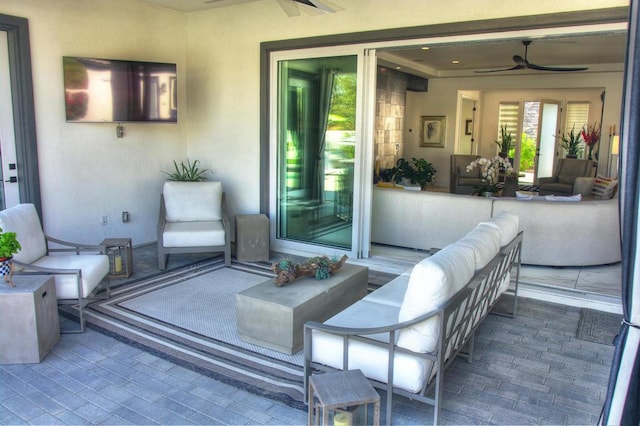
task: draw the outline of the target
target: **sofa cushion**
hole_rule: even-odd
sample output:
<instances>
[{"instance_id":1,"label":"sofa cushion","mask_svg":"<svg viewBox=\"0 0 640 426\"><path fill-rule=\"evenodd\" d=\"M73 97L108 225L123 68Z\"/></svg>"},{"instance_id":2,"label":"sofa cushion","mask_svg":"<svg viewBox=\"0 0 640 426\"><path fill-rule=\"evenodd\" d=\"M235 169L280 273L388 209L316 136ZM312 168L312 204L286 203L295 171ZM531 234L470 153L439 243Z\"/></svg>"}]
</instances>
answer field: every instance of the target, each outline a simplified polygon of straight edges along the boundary
<instances>
[{"instance_id":1,"label":"sofa cushion","mask_svg":"<svg viewBox=\"0 0 640 426\"><path fill-rule=\"evenodd\" d=\"M410 277L410 273L403 273L388 283L377 289L364 298L367 300L385 305L392 306L398 309L401 307Z\"/></svg>"},{"instance_id":2,"label":"sofa cushion","mask_svg":"<svg viewBox=\"0 0 640 426\"><path fill-rule=\"evenodd\" d=\"M471 279L475 271L474 249L454 242L438 252L434 255L423 260L414 266L400 310L398 320L402 322L410 320L437 309L442 306ZM401 332L398 342L399 346L418 352L432 352L436 347L438 340L441 320L438 315L413 326Z\"/></svg>"},{"instance_id":3,"label":"sofa cushion","mask_svg":"<svg viewBox=\"0 0 640 426\"><path fill-rule=\"evenodd\" d=\"M37 212L33 204L20 204L0 212L0 228L6 232L15 232L18 241L22 248L18 253L14 255L14 259L21 262L30 264L42 257L46 255L47 251L45 236L42 229Z\"/></svg>"},{"instance_id":4,"label":"sofa cushion","mask_svg":"<svg viewBox=\"0 0 640 426\"><path fill-rule=\"evenodd\" d=\"M485 267L498 253L500 249L500 231L494 227L488 225L484 223L481 223L464 237L457 242L458 244L469 247L473 250L474 256L475 270L477 271Z\"/></svg>"},{"instance_id":5,"label":"sofa cushion","mask_svg":"<svg viewBox=\"0 0 640 426\"><path fill-rule=\"evenodd\" d=\"M222 220L221 200L223 191L221 182L179 182L169 181L164 183L163 189L166 211L166 219L171 222L208 221L218 221Z\"/></svg>"},{"instance_id":6,"label":"sofa cushion","mask_svg":"<svg viewBox=\"0 0 640 426\"><path fill-rule=\"evenodd\" d=\"M518 216L516 215L505 212L500 212L495 215L488 221L482 223L495 228L499 231L500 237L500 247L503 247L513 240L517 236L519 229L519 223Z\"/></svg>"},{"instance_id":7,"label":"sofa cushion","mask_svg":"<svg viewBox=\"0 0 640 426\"><path fill-rule=\"evenodd\" d=\"M545 201L562 202L574 202L581 201L582 199L582 194L576 194L569 196L559 196L555 195L551 194L553 195L548 195L544 196Z\"/></svg>"},{"instance_id":8,"label":"sofa cushion","mask_svg":"<svg viewBox=\"0 0 640 426\"><path fill-rule=\"evenodd\" d=\"M225 232L222 222L168 222L165 227L162 238L164 247L194 247L217 246L225 245Z\"/></svg>"},{"instance_id":9,"label":"sofa cushion","mask_svg":"<svg viewBox=\"0 0 640 426\"><path fill-rule=\"evenodd\" d=\"M615 179L599 176L594 180L590 196L595 199L602 199L607 200L612 198L619 182Z\"/></svg>"}]
</instances>

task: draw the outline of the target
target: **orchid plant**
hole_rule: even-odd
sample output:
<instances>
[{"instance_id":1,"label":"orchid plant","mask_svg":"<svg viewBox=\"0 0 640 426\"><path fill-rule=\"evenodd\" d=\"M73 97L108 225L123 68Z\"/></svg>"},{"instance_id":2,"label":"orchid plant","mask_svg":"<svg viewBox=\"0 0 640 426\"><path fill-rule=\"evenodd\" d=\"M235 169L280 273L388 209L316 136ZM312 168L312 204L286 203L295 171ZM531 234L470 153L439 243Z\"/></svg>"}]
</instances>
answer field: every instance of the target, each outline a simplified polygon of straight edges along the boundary
<instances>
[{"instance_id":1,"label":"orchid plant","mask_svg":"<svg viewBox=\"0 0 640 426\"><path fill-rule=\"evenodd\" d=\"M482 185L476 191L481 193L488 192L496 193L498 189L498 184L500 173L507 175L513 173L513 168L510 162L506 159L499 156L490 159L486 158L480 158L470 163L466 168L467 172L470 172L479 166L482 181Z\"/></svg>"}]
</instances>

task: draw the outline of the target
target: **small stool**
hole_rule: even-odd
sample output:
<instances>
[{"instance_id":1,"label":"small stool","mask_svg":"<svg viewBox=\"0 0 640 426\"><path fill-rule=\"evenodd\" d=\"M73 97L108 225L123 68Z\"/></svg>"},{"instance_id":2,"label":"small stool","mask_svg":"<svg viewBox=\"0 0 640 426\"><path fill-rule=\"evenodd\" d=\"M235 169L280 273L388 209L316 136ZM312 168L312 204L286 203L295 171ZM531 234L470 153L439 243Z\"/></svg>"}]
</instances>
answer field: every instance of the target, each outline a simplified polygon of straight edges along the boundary
<instances>
[{"instance_id":1,"label":"small stool","mask_svg":"<svg viewBox=\"0 0 640 426\"><path fill-rule=\"evenodd\" d=\"M236 257L238 261L243 262L268 261L270 256L269 249L270 240L269 227L269 220L265 214L248 214L246 215L236 215Z\"/></svg>"},{"instance_id":2,"label":"small stool","mask_svg":"<svg viewBox=\"0 0 640 426\"><path fill-rule=\"evenodd\" d=\"M367 424L367 409L369 402L374 405L373 426L380 426L380 397L369 381L360 370L349 370L313 375L309 379L309 401L308 424L312 425L317 424L322 410L322 425L329 425L329 411L334 411L333 424L338 425ZM364 421L356 422L353 418L360 406L364 406Z\"/></svg>"}]
</instances>

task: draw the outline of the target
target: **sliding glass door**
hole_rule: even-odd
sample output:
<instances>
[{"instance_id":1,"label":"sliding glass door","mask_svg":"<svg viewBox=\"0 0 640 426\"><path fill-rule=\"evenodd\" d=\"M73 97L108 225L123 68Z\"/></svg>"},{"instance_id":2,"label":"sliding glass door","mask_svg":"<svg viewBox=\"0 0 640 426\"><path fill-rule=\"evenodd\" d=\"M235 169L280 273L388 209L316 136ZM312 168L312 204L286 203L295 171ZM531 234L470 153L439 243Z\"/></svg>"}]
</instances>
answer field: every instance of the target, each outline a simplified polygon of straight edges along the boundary
<instances>
[{"instance_id":1,"label":"sliding glass door","mask_svg":"<svg viewBox=\"0 0 640 426\"><path fill-rule=\"evenodd\" d=\"M277 101L272 118L272 139L271 186L272 190L271 217L276 219L273 224L276 250L286 250L325 252L329 251L354 253L354 225L357 173L358 129L358 54L353 55L281 59L274 62L273 67L277 76L276 85Z\"/></svg>"}]
</instances>

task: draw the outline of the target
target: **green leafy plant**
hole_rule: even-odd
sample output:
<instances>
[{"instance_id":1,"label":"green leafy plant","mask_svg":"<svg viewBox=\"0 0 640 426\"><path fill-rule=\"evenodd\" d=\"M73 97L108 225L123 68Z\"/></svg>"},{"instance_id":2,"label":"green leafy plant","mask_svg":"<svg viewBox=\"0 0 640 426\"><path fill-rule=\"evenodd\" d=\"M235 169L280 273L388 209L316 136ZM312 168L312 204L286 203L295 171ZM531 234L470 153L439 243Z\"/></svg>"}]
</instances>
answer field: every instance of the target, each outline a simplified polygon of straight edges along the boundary
<instances>
[{"instance_id":1,"label":"green leafy plant","mask_svg":"<svg viewBox=\"0 0 640 426\"><path fill-rule=\"evenodd\" d=\"M579 156L582 152L582 137L580 131L576 132L575 129L575 124L570 132L561 134L555 137L561 140L562 148L566 150L568 156Z\"/></svg>"},{"instance_id":2,"label":"green leafy plant","mask_svg":"<svg viewBox=\"0 0 640 426\"><path fill-rule=\"evenodd\" d=\"M435 176L436 170L431 163L422 158L419 159L414 157L410 162L403 158L398 159L395 167L385 170L380 173L383 180L388 181L393 181L396 183L400 183L403 178L409 180L412 184L416 184L420 185L421 190L425 190L429 184L435 183Z\"/></svg>"},{"instance_id":3,"label":"green leafy plant","mask_svg":"<svg viewBox=\"0 0 640 426\"><path fill-rule=\"evenodd\" d=\"M0 228L0 258L9 258L14 254L21 250L21 246L17 239L16 232L3 232L2 228Z\"/></svg>"},{"instance_id":4,"label":"green leafy plant","mask_svg":"<svg viewBox=\"0 0 640 426\"><path fill-rule=\"evenodd\" d=\"M500 128L501 137L499 141L494 141L499 148L501 153L508 154L510 150L513 146L513 138L511 132L507 131L507 125L501 125Z\"/></svg>"},{"instance_id":5,"label":"green leafy plant","mask_svg":"<svg viewBox=\"0 0 640 426\"><path fill-rule=\"evenodd\" d=\"M199 161L195 160L192 164L187 158L185 165L184 161L178 165L176 161L173 161L175 169L175 171L171 172L162 171L169 176L169 181L183 181L198 182L207 180L204 174L210 170L208 169L201 169L198 167Z\"/></svg>"}]
</instances>

